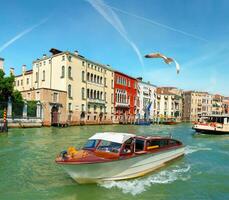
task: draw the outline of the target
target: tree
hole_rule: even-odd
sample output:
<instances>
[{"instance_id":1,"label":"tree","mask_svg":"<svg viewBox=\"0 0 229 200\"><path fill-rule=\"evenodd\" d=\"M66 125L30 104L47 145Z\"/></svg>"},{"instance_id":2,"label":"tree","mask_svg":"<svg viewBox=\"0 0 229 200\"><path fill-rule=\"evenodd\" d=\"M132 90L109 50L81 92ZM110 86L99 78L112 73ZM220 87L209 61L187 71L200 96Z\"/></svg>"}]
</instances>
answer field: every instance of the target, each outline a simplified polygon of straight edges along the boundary
<instances>
[{"instance_id":1,"label":"tree","mask_svg":"<svg viewBox=\"0 0 229 200\"><path fill-rule=\"evenodd\" d=\"M15 76L11 74L10 75L9 77L6 77L4 71L0 69L0 102L7 102L9 97L11 97L12 102L17 103L22 103L23 101L23 100L22 96L20 92L14 89Z\"/></svg>"}]
</instances>

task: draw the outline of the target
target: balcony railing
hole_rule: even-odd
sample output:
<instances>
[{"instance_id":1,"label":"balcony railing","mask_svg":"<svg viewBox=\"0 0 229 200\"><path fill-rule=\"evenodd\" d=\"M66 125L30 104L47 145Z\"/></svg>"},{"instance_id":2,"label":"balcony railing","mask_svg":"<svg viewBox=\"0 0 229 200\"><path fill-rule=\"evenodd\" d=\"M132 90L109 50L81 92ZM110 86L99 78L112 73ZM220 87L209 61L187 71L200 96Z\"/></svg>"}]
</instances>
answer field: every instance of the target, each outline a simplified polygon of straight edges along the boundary
<instances>
[{"instance_id":1,"label":"balcony railing","mask_svg":"<svg viewBox=\"0 0 229 200\"><path fill-rule=\"evenodd\" d=\"M105 104L105 100L97 99L88 99L88 102L91 103L101 104Z\"/></svg>"},{"instance_id":2,"label":"balcony railing","mask_svg":"<svg viewBox=\"0 0 229 200\"><path fill-rule=\"evenodd\" d=\"M129 107L129 103L119 103L117 101L115 107Z\"/></svg>"}]
</instances>

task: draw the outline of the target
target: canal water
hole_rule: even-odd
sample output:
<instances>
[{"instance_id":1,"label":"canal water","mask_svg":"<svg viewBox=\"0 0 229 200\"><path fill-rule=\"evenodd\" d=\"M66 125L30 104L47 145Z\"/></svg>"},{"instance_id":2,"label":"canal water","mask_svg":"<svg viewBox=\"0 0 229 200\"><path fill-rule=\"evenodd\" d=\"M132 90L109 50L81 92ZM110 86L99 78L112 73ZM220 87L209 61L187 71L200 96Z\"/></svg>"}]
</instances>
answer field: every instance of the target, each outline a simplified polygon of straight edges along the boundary
<instances>
[{"instance_id":1,"label":"canal water","mask_svg":"<svg viewBox=\"0 0 229 200\"><path fill-rule=\"evenodd\" d=\"M33 200L49 199L62 200L84 200L88 199L99 200L104 199L109 200L114 199L118 200L151 199L163 200L178 199L186 200L191 199L212 199L216 200L229 199L229 136L221 136L193 135L193 131L190 124L182 124L173 126L154 125L150 126L118 125L106 126L87 126L63 128L14 129L10 129L8 134L0 134L0 200L26 199ZM157 135L170 134L174 137L182 141L186 146L185 156L175 161L145 177L126 181L122 181L116 182L112 181L101 184L95 184L79 185L68 176L54 161L56 154L70 146L81 147L87 139L87 138L96 132L109 131L125 132L148 135L156 134Z\"/></svg>"}]
</instances>

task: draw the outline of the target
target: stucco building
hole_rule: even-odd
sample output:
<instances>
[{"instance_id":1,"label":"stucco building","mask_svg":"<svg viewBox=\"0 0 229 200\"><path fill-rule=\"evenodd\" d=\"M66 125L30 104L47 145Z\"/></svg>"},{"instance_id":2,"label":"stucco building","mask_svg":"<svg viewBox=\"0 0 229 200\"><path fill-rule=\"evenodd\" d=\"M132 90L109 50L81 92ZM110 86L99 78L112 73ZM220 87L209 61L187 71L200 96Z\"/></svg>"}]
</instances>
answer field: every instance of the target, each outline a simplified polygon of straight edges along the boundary
<instances>
[{"instance_id":1,"label":"stucco building","mask_svg":"<svg viewBox=\"0 0 229 200\"><path fill-rule=\"evenodd\" d=\"M137 93L139 104L138 102L137 114L136 118L142 120L144 120L148 118L149 120L153 121L156 114L156 86L152 84L149 82L145 82L141 79L143 78L137 78L138 84L138 88Z\"/></svg>"},{"instance_id":2,"label":"stucco building","mask_svg":"<svg viewBox=\"0 0 229 200\"><path fill-rule=\"evenodd\" d=\"M201 115L211 115L212 113L212 102L213 96L210 94L206 92L192 91L184 91L183 94L183 120L186 121L197 121Z\"/></svg>"},{"instance_id":3,"label":"stucco building","mask_svg":"<svg viewBox=\"0 0 229 200\"><path fill-rule=\"evenodd\" d=\"M174 87L160 87L156 89L157 97L156 103L157 111L157 120L155 121L160 121L167 120L172 118L176 120L178 122L180 122L182 118L182 101L181 90L178 89Z\"/></svg>"},{"instance_id":4,"label":"stucco building","mask_svg":"<svg viewBox=\"0 0 229 200\"><path fill-rule=\"evenodd\" d=\"M114 110L115 116L115 122L118 123L134 123L137 111L137 101L138 103L137 94L137 79L136 79L125 74L117 71L115 71L114 93L115 93L114 101L115 111Z\"/></svg>"},{"instance_id":5,"label":"stucco building","mask_svg":"<svg viewBox=\"0 0 229 200\"><path fill-rule=\"evenodd\" d=\"M56 49L50 49L51 55L48 57L45 53L43 57L38 59L33 62L32 70L26 71L25 66L23 66L22 75L16 76L15 83L15 88L22 92L23 97L28 100L34 100L41 101L43 110L43 119L45 125L58 124L58 123L79 124L111 123L113 119L113 115L112 113L114 102L113 104L114 92L114 71L107 66L90 60L78 54L78 52L61 51Z\"/></svg>"}]
</instances>

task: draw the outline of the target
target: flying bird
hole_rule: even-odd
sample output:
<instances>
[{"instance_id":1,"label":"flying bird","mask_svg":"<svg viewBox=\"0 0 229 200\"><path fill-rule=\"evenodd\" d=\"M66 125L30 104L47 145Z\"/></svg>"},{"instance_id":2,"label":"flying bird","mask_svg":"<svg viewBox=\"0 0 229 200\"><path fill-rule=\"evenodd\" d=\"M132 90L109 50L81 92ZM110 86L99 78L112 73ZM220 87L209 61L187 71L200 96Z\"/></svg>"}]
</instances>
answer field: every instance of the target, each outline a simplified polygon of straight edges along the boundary
<instances>
[{"instance_id":1,"label":"flying bird","mask_svg":"<svg viewBox=\"0 0 229 200\"><path fill-rule=\"evenodd\" d=\"M145 58L162 58L166 64L172 64L170 63L174 62L176 66L177 74L179 74L180 70L180 66L175 59L168 57L160 53L152 53L145 55Z\"/></svg>"}]
</instances>

